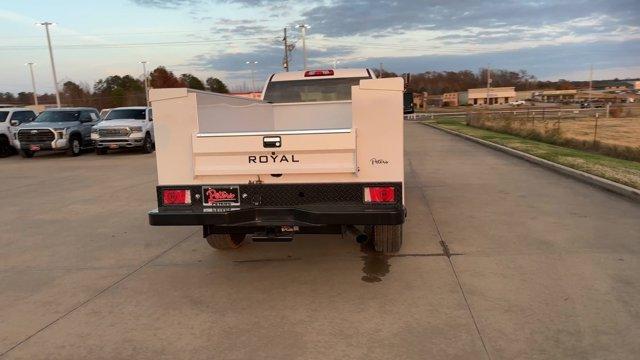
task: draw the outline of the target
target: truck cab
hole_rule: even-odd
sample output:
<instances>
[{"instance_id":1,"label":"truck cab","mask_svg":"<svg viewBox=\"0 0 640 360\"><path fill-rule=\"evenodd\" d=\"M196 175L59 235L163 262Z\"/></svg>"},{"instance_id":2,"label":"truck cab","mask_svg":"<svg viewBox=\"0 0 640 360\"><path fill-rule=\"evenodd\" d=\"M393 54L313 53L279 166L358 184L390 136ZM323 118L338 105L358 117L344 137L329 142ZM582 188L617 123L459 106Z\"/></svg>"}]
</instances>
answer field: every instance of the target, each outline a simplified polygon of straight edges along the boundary
<instances>
[{"instance_id":1,"label":"truck cab","mask_svg":"<svg viewBox=\"0 0 640 360\"><path fill-rule=\"evenodd\" d=\"M402 244L402 225L405 219L403 145L403 78L376 79L369 69L336 69L278 73L270 76L263 90L262 101L187 89L152 89L150 97L155 116L156 154L158 175L157 198L159 207L149 213L150 225L201 225L207 242L216 249L237 248L248 234L256 241L290 239L298 233L351 233L359 241L371 241L379 252L397 252Z\"/></svg>"}]
</instances>

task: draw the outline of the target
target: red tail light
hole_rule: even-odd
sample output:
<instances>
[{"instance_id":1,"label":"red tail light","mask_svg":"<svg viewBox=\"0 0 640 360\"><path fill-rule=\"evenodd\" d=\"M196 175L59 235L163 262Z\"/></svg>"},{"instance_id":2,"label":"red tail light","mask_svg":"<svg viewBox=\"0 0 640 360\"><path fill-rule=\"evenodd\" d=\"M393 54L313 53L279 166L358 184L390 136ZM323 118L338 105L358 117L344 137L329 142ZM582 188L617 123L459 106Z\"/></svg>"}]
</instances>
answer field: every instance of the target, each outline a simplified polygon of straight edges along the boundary
<instances>
[{"instance_id":1,"label":"red tail light","mask_svg":"<svg viewBox=\"0 0 640 360\"><path fill-rule=\"evenodd\" d=\"M334 74L334 70L308 70L310 71L305 71L304 75L305 77L322 76L333 76Z\"/></svg>"},{"instance_id":2,"label":"red tail light","mask_svg":"<svg viewBox=\"0 0 640 360\"><path fill-rule=\"evenodd\" d=\"M190 190L180 189L164 189L162 191L163 205L186 205L191 204L191 199Z\"/></svg>"},{"instance_id":3,"label":"red tail light","mask_svg":"<svg viewBox=\"0 0 640 360\"><path fill-rule=\"evenodd\" d=\"M391 203L395 202L395 191L394 187L364 187L364 201L368 203Z\"/></svg>"}]
</instances>

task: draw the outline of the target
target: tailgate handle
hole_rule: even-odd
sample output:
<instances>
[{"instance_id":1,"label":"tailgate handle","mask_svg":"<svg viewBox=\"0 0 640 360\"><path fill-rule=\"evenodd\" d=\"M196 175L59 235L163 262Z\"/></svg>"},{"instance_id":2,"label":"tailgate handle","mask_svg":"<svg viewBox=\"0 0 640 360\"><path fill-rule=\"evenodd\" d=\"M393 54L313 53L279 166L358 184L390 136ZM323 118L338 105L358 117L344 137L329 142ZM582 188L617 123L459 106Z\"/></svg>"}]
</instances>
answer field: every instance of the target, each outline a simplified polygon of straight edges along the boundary
<instances>
[{"instance_id":1,"label":"tailgate handle","mask_svg":"<svg viewBox=\"0 0 640 360\"><path fill-rule=\"evenodd\" d=\"M281 137L279 136L267 136L263 137L263 144L264 148L280 148L281 146Z\"/></svg>"}]
</instances>

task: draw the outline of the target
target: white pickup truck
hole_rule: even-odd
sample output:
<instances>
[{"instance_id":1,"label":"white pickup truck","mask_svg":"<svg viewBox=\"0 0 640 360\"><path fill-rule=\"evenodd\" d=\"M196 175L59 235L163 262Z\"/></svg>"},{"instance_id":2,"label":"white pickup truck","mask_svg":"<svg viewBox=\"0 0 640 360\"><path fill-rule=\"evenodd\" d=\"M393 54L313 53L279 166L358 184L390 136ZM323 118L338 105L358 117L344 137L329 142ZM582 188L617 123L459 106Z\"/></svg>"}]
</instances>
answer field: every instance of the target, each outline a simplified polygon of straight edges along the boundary
<instances>
[{"instance_id":1,"label":"white pickup truck","mask_svg":"<svg viewBox=\"0 0 640 360\"><path fill-rule=\"evenodd\" d=\"M144 154L153 152L154 134L153 121L153 117L151 108L140 106L136 107L122 107L110 109L104 119L92 128L91 135L91 140L94 142L96 154L103 155L107 153L109 149L130 148L140 148Z\"/></svg>"},{"instance_id":2,"label":"white pickup truck","mask_svg":"<svg viewBox=\"0 0 640 360\"><path fill-rule=\"evenodd\" d=\"M34 120L37 114L32 110L25 108L15 107L17 108L0 108L0 157L5 157L13 154L17 152L15 148L15 133L19 125L28 123Z\"/></svg>"},{"instance_id":3,"label":"white pickup truck","mask_svg":"<svg viewBox=\"0 0 640 360\"><path fill-rule=\"evenodd\" d=\"M254 241L288 241L297 233L352 233L358 242L371 241L379 252L397 252L402 244L402 227L406 214L403 198L404 169L403 158L403 78L376 79L369 69L335 69L272 74L263 90L262 101L187 89L153 89L150 94L155 120L156 153L158 177L157 196L158 208L149 213L150 225L203 225L203 235L213 248L222 249L238 247L247 234L252 234Z\"/></svg>"}]
</instances>

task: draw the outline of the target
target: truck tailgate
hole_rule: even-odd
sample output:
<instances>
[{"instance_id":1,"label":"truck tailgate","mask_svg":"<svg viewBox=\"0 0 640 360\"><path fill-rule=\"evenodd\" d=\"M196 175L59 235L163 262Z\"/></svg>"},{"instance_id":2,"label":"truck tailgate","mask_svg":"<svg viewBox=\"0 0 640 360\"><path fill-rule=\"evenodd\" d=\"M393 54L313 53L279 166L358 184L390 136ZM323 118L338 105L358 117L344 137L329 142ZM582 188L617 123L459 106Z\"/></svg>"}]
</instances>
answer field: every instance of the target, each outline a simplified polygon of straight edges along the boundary
<instances>
[{"instance_id":1,"label":"truck tailgate","mask_svg":"<svg viewBox=\"0 0 640 360\"><path fill-rule=\"evenodd\" d=\"M257 174L330 173L355 173L357 169L355 129L328 129L326 130L312 130L222 133L198 133L193 135L194 176Z\"/></svg>"}]
</instances>

